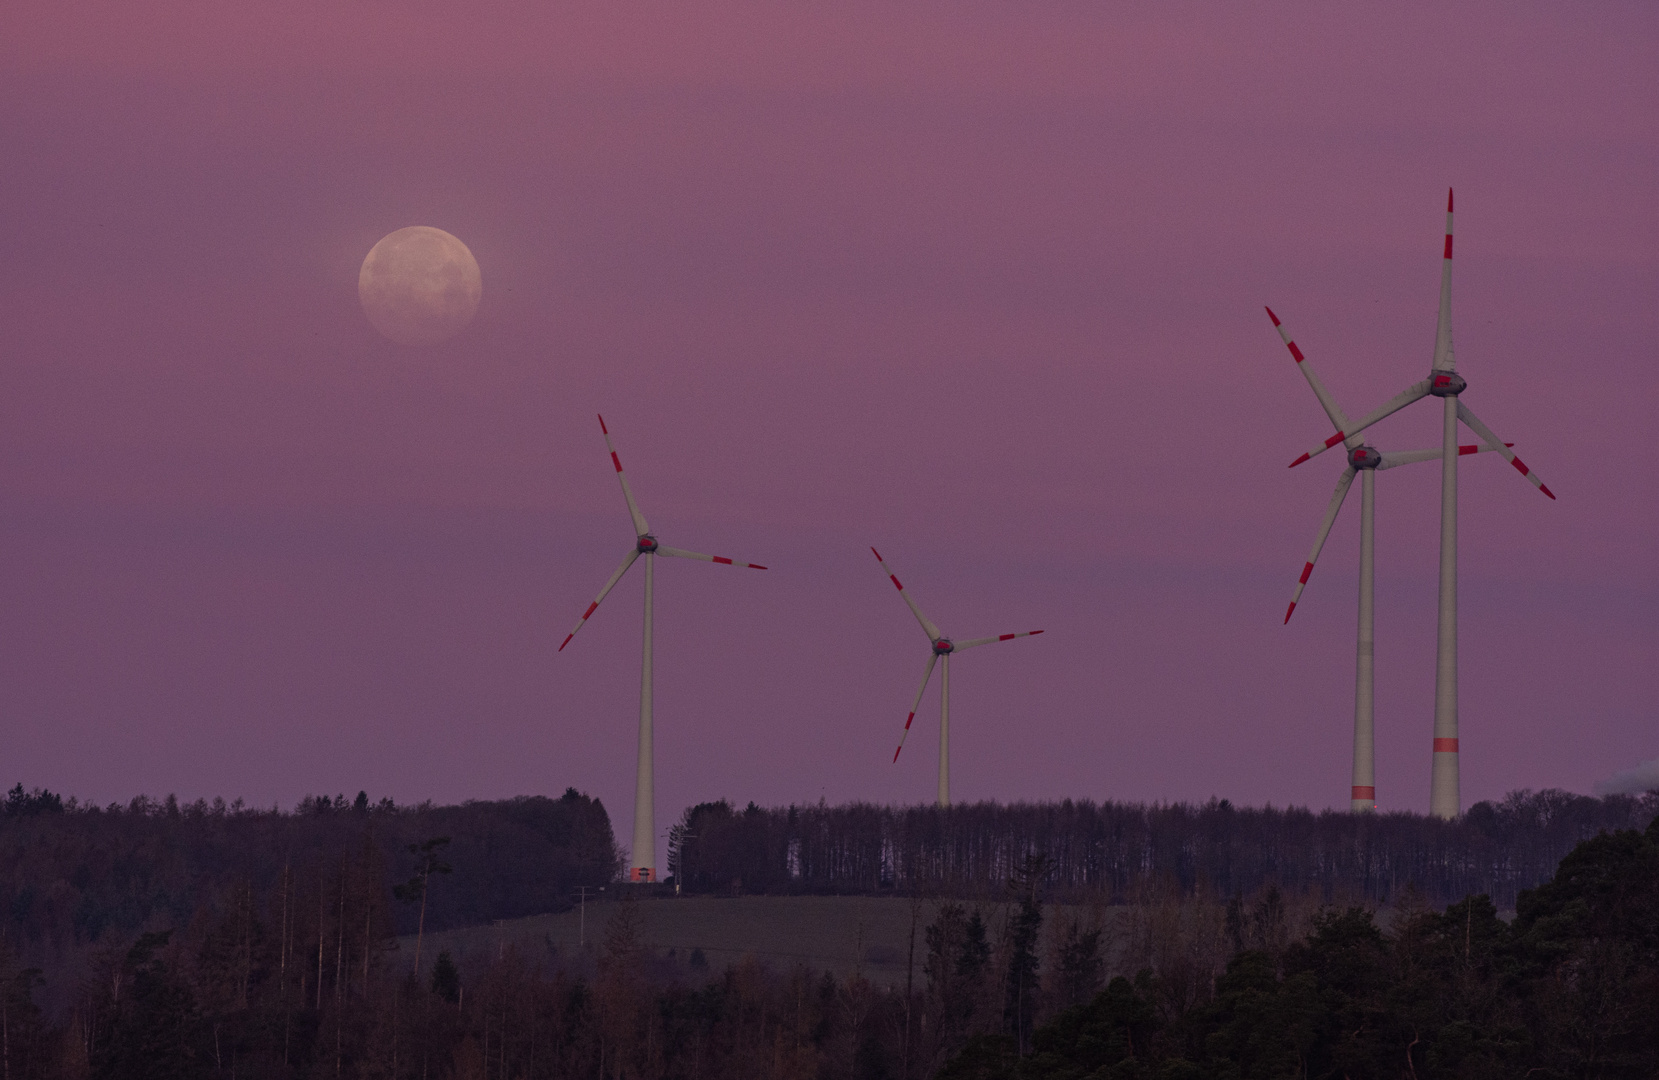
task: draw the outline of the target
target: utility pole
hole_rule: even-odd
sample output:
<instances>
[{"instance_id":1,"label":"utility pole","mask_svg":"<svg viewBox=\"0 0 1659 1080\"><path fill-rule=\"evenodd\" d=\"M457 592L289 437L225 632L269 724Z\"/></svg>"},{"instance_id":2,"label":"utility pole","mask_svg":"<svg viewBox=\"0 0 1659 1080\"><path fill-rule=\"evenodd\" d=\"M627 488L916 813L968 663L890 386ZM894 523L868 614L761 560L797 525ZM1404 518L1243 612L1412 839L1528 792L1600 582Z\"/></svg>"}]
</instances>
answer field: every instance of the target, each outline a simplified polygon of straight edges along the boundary
<instances>
[{"instance_id":1,"label":"utility pole","mask_svg":"<svg viewBox=\"0 0 1659 1080\"><path fill-rule=\"evenodd\" d=\"M596 890L589 886L578 886L579 900L579 948L585 949L585 901L588 891L602 892L604 887L600 887Z\"/></svg>"}]
</instances>

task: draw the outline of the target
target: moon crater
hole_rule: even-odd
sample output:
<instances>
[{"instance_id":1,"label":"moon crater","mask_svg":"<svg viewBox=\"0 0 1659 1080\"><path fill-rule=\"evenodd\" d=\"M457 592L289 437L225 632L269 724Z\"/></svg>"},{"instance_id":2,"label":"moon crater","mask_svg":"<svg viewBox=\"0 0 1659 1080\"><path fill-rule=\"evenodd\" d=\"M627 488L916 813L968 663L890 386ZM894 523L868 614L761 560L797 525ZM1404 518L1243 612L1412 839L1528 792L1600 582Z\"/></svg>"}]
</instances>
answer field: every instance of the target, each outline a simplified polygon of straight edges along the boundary
<instances>
[{"instance_id":1,"label":"moon crater","mask_svg":"<svg viewBox=\"0 0 1659 1080\"><path fill-rule=\"evenodd\" d=\"M390 233L373 246L362 264L358 281L360 302L370 323L385 337L405 345L430 345L449 339L471 323L481 299L481 277L476 260L463 241L443 230L426 226L410 226Z\"/></svg>"}]
</instances>

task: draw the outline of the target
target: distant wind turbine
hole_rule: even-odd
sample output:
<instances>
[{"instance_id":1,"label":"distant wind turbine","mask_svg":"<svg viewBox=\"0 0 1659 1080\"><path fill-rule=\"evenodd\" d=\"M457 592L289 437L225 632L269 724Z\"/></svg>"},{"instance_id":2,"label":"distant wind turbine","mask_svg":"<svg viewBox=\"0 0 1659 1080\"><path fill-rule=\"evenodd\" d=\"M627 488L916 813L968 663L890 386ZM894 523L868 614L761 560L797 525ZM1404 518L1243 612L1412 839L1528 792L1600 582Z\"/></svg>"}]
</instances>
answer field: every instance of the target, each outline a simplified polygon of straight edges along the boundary
<instances>
[{"instance_id":1,"label":"distant wind turbine","mask_svg":"<svg viewBox=\"0 0 1659 1080\"><path fill-rule=\"evenodd\" d=\"M936 662L942 661L940 749L937 802L940 807L949 806L949 727L950 659L953 653L981 645L1041 634L1042 630L1013 633L958 642L944 636L938 627L923 614L877 551L872 547L872 552L915 616L930 640L931 650L922 681L906 721L904 731L893 760L897 761Z\"/></svg>"},{"instance_id":2,"label":"distant wind turbine","mask_svg":"<svg viewBox=\"0 0 1659 1080\"><path fill-rule=\"evenodd\" d=\"M1457 667L1457 461L1457 424L1460 419L1548 498L1556 498L1548 488L1459 398L1468 383L1455 370L1452 340L1451 295L1453 237L1452 194L1449 189L1436 341L1430 374L1351 426L1343 428L1290 464L1294 467L1388 416L1427 395L1443 399L1442 483L1436 683L1430 813L1448 820L1460 815Z\"/></svg>"},{"instance_id":3,"label":"distant wind turbine","mask_svg":"<svg viewBox=\"0 0 1659 1080\"><path fill-rule=\"evenodd\" d=\"M652 533L632 494L605 424L600 415L601 429L626 501L636 535L634 545L559 648L563 650L629 568L641 555L645 556L643 647L634 826L629 881L650 882L658 879L653 865L655 846L652 686L653 634L653 579L654 557L659 555L764 570L764 566L722 557L706 555L661 545Z\"/></svg>"},{"instance_id":4,"label":"distant wind turbine","mask_svg":"<svg viewBox=\"0 0 1659 1080\"><path fill-rule=\"evenodd\" d=\"M1351 810L1357 812L1375 810L1374 739L1374 538L1375 472L1408 464L1441 458L1442 448L1382 453L1364 443L1357 433L1344 439L1349 463L1339 480L1283 620L1288 624L1356 474L1362 476L1359 593L1351 793ZM1333 425L1341 432L1352 426L1277 316L1268 308L1267 313ZM1492 449L1487 445L1459 445L1460 456Z\"/></svg>"}]
</instances>

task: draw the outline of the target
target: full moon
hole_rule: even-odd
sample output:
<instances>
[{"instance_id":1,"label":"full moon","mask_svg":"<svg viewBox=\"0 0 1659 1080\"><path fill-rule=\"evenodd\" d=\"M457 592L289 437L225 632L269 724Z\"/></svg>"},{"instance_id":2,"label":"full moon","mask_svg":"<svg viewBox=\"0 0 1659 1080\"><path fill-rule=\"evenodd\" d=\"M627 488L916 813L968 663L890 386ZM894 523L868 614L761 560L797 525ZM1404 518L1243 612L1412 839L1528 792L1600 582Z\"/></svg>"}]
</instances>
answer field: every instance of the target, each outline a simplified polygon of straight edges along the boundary
<instances>
[{"instance_id":1,"label":"full moon","mask_svg":"<svg viewBox=\"0 0 1659 1080\"><path fill-rule=\"evenodd\" d=\"M370 322L383 336L405 345L433 344L450 338L467 326L475 315L481 296L481 277L477 263L465 243L449 233L431 226L410 226L391 233L375 244L364 260L359 275L359 299Z\"/></svg>"}]
</instances>

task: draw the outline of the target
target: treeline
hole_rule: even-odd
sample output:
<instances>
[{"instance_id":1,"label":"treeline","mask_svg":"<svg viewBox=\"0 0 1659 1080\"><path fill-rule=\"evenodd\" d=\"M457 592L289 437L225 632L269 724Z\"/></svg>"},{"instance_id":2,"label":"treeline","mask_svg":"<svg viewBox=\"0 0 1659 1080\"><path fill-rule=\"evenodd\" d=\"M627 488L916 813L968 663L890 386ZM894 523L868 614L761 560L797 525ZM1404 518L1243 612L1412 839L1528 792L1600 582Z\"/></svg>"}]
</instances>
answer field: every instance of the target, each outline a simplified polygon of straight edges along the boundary
<instances>
[{"instance_id":1,"label":"treeline","mask_svg":"<svg viewBox=\"0 0 1659 1080\"><path fill-rule=\"evenodd\" d=\"M417 979L408 953L392 950L368 876L343 876L314 941L297 906L232 895L180 927L108 942L61 1020L47 1016L32 1000L37 978L0 949L0 1071L19 1080L86 1080L340 1077L397 1080L924 1080L1046 1080L1461 1077L1643 1078L1659 1072L1659 823L1645 831L1604 834L1576 848L1547 884L1520 895L1515 920L1506 924L1486 897L1472 897L1439 913L1410 898L1384 924L1365 906L1330 907L1271 887L1227 900L1146 889L1125 909L1052 905L1044 857L1027 857L995 902L910 899L915 940L909 981L887 988L798 966L776 971L749 958L717 972L659 951L644 939L636 900L614 902L594 956L526 955L508 946L462 970L445 953L426 960Z\"/></svg>"},{"instance_id":2,"label":"treeline","mask_svg":"<svg viewBox=\"0 0 1659 1080\"><path fill-rule=\"evenodd\" d=\"M1242 808L1227 802L1152 804L1083 801L895 807L860 804L737 809L725 801L690 807L670 834L669 868L684 891L705 892L877 894L884 891L967 898L993 897L1028 856L1041 856L1049 868L1049 887L1058 899L1125 901L1148 883L1170 883L1189 895L1201 889L1221 895L1251 894L1272 883L1289 892L1389 903L1408 885L1439 907L1472 894L1487 894L1501 909L1513 908L1521 891L1546 880L1568 850L1602 830L1643 829L1659 812L1659 792L1593 798L1556 790L1514 792L1499 802L1479 802L1455 822L1408 813L1356 814L1291 808Z\"/></svg>"},{"instance_id":3,"label":"treeline","mask_svg":"<svg viewBox=\"0 0 1659 1080\"><path fill-rule=\"evenodd\" d=\"M127 940L145 929L188 926L206 913L236 907L275 927L283 903L304 914L288 916L296 927L347 892L375 898L374 932L412 934L422 918L421 904L394 902L390 889L415 875L421 859L412 848L439 837L448 872L426 897L424 917L427 931L561 909L577 885L602 885L616 878L621 863L606 811L599 801L570 789L559 799L532 797L448 806L395 806L389 799L309 797L290 812L215 801L136 798L127 803L96 806L17 786L7 797L0 812L0 938L18 955L44 968L107 940Z\"/></svg>"}]
</instances>

